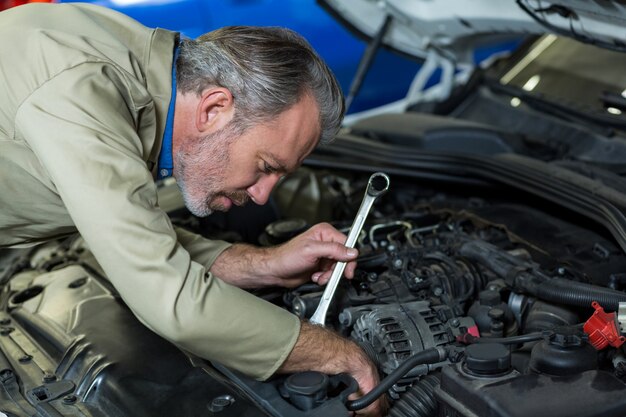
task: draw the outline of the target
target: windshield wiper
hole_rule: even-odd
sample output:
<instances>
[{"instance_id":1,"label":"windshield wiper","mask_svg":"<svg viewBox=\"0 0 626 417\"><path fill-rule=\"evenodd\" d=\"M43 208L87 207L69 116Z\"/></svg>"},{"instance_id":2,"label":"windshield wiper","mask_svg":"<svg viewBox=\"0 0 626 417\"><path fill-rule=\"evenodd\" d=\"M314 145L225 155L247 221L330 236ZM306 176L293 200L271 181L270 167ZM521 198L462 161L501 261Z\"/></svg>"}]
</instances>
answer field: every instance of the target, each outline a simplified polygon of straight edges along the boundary
<instances>
[{"instance_id":1,"label":"windshield wiper","mask_svg":"<svg viewBox=\"0 0 626 417\"><path fill-rule=\"evenodd\" d=\"M582 120L592 123L596 127L606 128L607 126L622 130L626 130L626 120L618 120L615 116L592 114L575 109L565 105L548 100L539 95L530 93L521 88L508 85L504 85L497 81L487 81L486 84L492 91L509 95L513 97L517 97L533 107L559 117L578 123ZM621 104L626 106L626 100Z\"/></svg>"},{"instance_id":2,"label":"windshield wiper","mask_svg":"<svg viewBox=\"0 0 626 417\"><path fill-rule=\"evenodd\" d=\"M620 94L614 93L608 91L604 91L600 98L603 104L607 107L612 107L620 110L621 111L626 111L626 98Z\"/></svg>"}]
</instances>

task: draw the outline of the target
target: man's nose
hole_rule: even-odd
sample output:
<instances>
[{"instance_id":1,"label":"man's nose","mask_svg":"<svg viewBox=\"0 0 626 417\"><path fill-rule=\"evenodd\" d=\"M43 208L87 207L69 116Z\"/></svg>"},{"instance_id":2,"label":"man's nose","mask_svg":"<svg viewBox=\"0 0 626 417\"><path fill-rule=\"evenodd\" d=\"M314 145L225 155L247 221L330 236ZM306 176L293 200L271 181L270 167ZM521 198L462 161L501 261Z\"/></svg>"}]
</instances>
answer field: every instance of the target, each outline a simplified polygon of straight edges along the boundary
<instances>
[{"instance_id":1,"label":"man's nose","mask_svg":"<svg viewBox=\"0 0 626 417\"><path fill-rule=\"evenodd\" d=\"M246 190L251 199L257 204L262 205L266 204L269 199L270 194L272 190L279 180L281 175L275 174L270 175L266 175L260 178L256 183L249 187Z\"/></svg>"}]
</instances>

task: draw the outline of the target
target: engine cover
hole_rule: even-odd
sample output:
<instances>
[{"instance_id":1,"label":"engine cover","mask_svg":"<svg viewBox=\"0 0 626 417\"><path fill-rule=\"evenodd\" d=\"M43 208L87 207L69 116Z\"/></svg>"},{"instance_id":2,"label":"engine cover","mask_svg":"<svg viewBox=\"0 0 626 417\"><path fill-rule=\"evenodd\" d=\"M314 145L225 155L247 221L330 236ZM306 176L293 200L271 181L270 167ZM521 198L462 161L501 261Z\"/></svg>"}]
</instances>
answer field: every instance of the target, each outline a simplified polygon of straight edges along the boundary
<instances>
[{"instance_id":1,"label":"engine cover","mask_svg":"<svg viewBox=\"0 0 626 417\"><path fill-rule=\"evenodd\" d=\"M626 415L626 398L623 394L624 384L613 375L602 371L586 371L575 376L563 377L553 377L542 374L520 374L514 371L506 375L493 377L474 376L466 372L460 363L455 366L442 369L441 385L435 392L439 402L441 415L449 417L570 417L574 416L597 417L616 417Z\"/></svg>"}]
</instances>

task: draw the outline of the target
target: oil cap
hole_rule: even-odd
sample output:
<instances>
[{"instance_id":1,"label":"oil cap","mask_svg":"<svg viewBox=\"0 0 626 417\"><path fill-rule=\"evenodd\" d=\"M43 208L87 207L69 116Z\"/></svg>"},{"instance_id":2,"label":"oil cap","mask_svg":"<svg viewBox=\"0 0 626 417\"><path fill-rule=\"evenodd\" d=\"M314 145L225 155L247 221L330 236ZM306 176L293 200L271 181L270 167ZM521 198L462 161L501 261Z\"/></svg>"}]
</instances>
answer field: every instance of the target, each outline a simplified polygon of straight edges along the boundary
<instances>
[{"instance_id":1,"label":"oil cap","mask_svg":"<svg viewBox=\"0 0 626 417\"><path fill-rule=\"evenodd\" d=\"M301 410L307 411L312 409L321 403L325 399L327 392L326 392L329 382L329 377L319 372L311 371L305 371L289 376L284 383L285 394L294 405Z\"/></svg>"},{"instance_id":2,"label":"oil cap","mask_svg":"<svg viewBox=\"0 0 626 417\"><path fill-rule=\"evenodd\" d=\"M511 368L511 357L509 349L505 345L497 343L476 343L467 347L465 351L465 369L468 373L479 376L499 376L508 372Z\"/></svg>"}]
</instances>

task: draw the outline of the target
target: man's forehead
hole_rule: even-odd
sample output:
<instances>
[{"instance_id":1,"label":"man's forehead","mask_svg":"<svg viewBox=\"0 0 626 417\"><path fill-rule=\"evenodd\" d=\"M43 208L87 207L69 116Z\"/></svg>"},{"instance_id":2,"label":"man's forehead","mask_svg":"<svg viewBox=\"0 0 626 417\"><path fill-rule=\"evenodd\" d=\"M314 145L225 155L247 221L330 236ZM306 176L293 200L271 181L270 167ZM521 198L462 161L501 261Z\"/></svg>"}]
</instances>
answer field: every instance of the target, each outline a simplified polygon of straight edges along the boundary
<instances>
[{"instance_id":1,"label":"man's forehead","mask_svg":"<svg viewBox=\"0 0 626 417\"><path fill-rule=\"evenodd\" d=\"M264 128L269 129L268 136L269 140L264 142L263 147L259 154L277 169L286 173L295 171L318 144L321 132L317 102L311 96L306 96Z\"/></svg>"}]
</instances>

